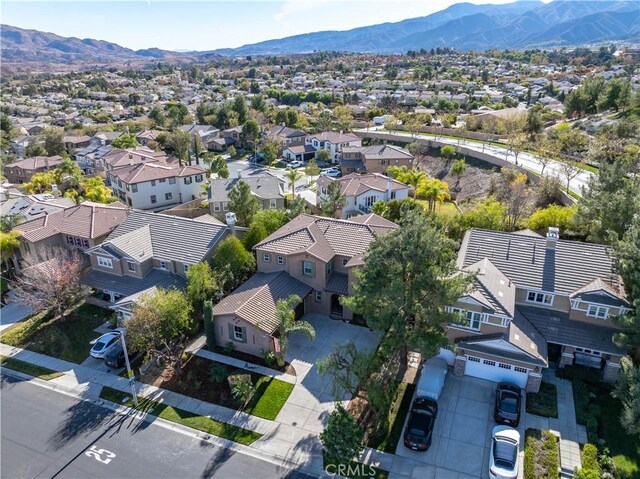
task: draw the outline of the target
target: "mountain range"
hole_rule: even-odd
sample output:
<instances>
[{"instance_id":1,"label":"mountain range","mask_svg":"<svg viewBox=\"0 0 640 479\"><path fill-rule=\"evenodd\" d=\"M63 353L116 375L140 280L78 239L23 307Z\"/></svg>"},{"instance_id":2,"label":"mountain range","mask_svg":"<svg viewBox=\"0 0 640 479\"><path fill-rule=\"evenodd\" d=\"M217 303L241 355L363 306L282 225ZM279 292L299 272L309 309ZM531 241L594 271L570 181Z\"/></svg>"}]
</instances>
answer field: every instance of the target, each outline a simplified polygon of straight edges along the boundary
<instances>
[{"instance_id":1,"label":"mountain range","mask_svg":"<svg viewBox=\"0 0 640 479\"><path fill-rule=\"evenodd\" d=\"M401 53L411 50L451 47L461 50L476 50L516 48L569 46L618 40L640 43L640 2L633 0L607 0L595 1L573 0L556 0L546 4L537 0L521 0L513 3L500 5L459 3L427 16L396 22L357 28L346 31L324 31L265 41L240 47L201 52L176 52L153 48L135 51L107 41L69 37L6 25L1 26L1 54L4 62L13 63L31 62L52 63L69 63L88 61L104 63L126 61L162 59L166 61L189 61L214 58L218 55L234 56L306 53L321 50L380 53Z\"/></svg>"}]
</instances>

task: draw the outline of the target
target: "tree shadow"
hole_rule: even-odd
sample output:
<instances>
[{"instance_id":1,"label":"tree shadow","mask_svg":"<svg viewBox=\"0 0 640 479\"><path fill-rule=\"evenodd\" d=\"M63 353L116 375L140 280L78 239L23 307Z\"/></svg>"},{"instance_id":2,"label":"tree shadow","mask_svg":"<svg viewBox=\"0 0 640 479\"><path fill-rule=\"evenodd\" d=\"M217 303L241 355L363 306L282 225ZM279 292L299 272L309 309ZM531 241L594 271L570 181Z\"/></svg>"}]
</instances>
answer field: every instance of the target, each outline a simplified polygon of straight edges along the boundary
<instances>
[{"instance_id":1,"label":"tree shadow","mask_svg":"<svg viewBox=\"0 0 640 479\"><path fill-rule=\"evenodd\" d=\"M230 459L236 454L236 452L227 448L218 448L216 452L212 456L202 472L200 476L203 479L214 477L220 468ZM213 447L207 443L202 444L211 447Z\"/></svg>"}]
</instances>

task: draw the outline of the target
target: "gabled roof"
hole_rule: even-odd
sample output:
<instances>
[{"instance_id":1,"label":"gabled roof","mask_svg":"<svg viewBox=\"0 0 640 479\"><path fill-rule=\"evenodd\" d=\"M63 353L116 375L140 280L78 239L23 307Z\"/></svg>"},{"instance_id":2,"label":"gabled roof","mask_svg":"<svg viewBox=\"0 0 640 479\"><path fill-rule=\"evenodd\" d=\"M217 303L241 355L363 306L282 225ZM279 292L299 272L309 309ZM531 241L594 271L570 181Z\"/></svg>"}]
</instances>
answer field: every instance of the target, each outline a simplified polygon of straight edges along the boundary
<instances>
[{"instance_id":1,"label":"gabled roof","mask_svg":"<svg viewBox=\"0 0 640 479\"><path fill-rule=\"evenodd\" d=\"M284 184L281 180L274 176L269 174L263 174L259 175L253 175L240 178L237 177L224 179L222 178L212 179L210 183L209 194L209 200L215 202L224 202L229 201L228 193L235 185L241 181L245 182L250 188L252 193L260 199L273 199L284 198Z\"/></svg>"},{"instance_id":2,"label":"gabled roof","mask_svg":"<svg viewBox=\"0 0 640 479\"><path fill-rule=\"evenodd\" d=\"M462 269L472 273L476 273L475 288L471 295L478 295L478 299L481 303L490 305L490 309L497 313L513 317L515 310L516 285L507 277L486 258L477 262Z\"/></svg>"},{"instance_id":3,"label":"gabled roof","mask_svg":"<svg viewBox=\"0 0 640 479\"><path fill-rule=\"evenodd\" d=\"M385 144L380 145L373 145L366 147L350 147L343 149L343 153L360 153L362 157L366 160L393 159L405 159L412 160L414 157L409 151L397 146Z\"/></svg>"},{"instance_id":4,"label":"gabled roof","mask_svg":"<svg viewBox=\"0 0 640 479\"><path fill-rule=\"evenodd\" d=\"M11 163L5 165L5 168L20 168L26 170L34 170L46 168L55 169L62 161L62 157L57 155L53 156L40 156L28 158Z\"/></svg>"},{"instance_id":5,"label":"gabled roof","mask_svg":"<svg viewBox=\"0 0 640 479\"><path fill-rule=\"evenodd\" d=\"M176 159L170 158L163 152L158 152L146 147L135 147L137 148L123 149L112 149L109 153L104 156L104 162L113 168L113 169L136 164L147 162L178 163Z\"/></svg>"},{"instance_id":6,"label":"gabled roof","mask_svg":"<svg viewBox=\"0 0 640 479\"><path fill-rule=\"evenodd\" d=\"M617 306L619 306L621 302L628 306L625 292L621 284L600 278L597 278L580 288L570 294L570 298L577 298L592 302Z\"/></svg>"},{"instance_id":7,"label":"gabled roof","mask_svg":"<svg viewBox=\"0 0 640 479\"><path fill-rule=\"evenodd\" d=\"M142 163L121 167L112 171L111 174L128 184L140 183L153 180L165 179L175 177L181 177L201 174L204 175L205 171L203 167L199 165L187 165L182 167L175 163L167 164L156 162L151 163Z\"/></svg>"},{"instance_id":8,"label":"gabled roof","mask_svg":"<svg viewBox=\"0 0 640 479\"><path fill-rule=\"evenodd\" d=\"M348 220L341 220L317 216L302 214L257 244L254 248L278 254L307 253L324 261L328 261L336 255L351 257L365 253L377 234L384 234L397 228L397 225L374 214L364 215Z\"/></svg>"},{"instance_id":9,"label":"gabled roof","mask_svg":"<svg viewBox=\"0 0 640 479\"><path fill-rule=\"evenodd\" d=\"M390 186L391 191L409 190L409 186L394 179L378 173L373 173L363 174L353 173L341 178L335 179L325 176L321 176L318 180L319 187L337 180L341 185L341 193L347 196L358 196L372 190L379 192L384 192L388 191Z\"/></svg>"},{"instance_id":10,"label":"gabled roof","mask_svg":"<svg viewBox=\"0 0 640 479\"><path fill-rule=\"evenodd\" d=\"M308 135L308 139L316 139L320 141L327 141L333 144L347 143L355 141L359 141L362 139L355 134L349 133L330 131L327 131Z\"/></svg>"},{"instance_id":11,"label":"gabled roof","mask_svg":"<svg viewBox=\"0 0 640 479\"><path fill-rule=\"evenodd\" d=\"M127 297L155 288L172 289L170 288L184 289L187 283L186 279L182 276L155 268L153 268L142 278L125 275L115 275L92 269L81 276L81 283L104 291L111 291Z\"/></svg>"},{"instance_id":12,"label":"gabled roof","mask_svg":"<svg viewBox=\"0 0 640 479\"><path fill-rule=\"evenodd\" d=\"M294 294L303 299L313 288L292 277L287 272L274 272L272 273L257 273L213 307L214 316L225 315L235 315L269 334L273 333L279 325L275 314L277 300L285 299Z\"/></svg>"},{"instance_id":13,"label":"gabled roof","mask_svg":"<svg viewBox=\"0 0 640 479\"><path fill-rule=\"evenodd\" d=\"M75 236L94 239L110 233L127 218L129 211L127 206L119 202L108 204L101 204L86 201L78 205L18 225L15 229L22 232L22 238L31 242L36 242L60 233Z\"/></svg>"},{"instance_id":14,"label":"gabled roof","mask_svg":"<svg viewBox=\"0 0 640 479\"><path fill-rule=\"evenodd\" d=\"M612 284L623 284L620 278L614 271L613 259L605 245L563 240L557 240L554 250L546 248L546 238L473 228L465 233L457 261L459 268L467 267L485 258L489 259L499 270L519 287L548 291L568 295L598 278ZM618 296L622 298L620 286Z\"/></svg>"},{"instance_id":15,"label":"gabled roof","mask_svg":"<svg viewBox=\"0 0 640 479\"><path fill-rule=\"evenodd\" d=\"M286 138L292 138L303 137L307 134L303 131L284 126L274 126L268 131L267 136L270 137L274 137L274 136Z\"/></svg>"},{"instance_id":16,"label":"gabled roof","mask_svg":"<svg viewBox=\"0 0 640 479\"><path fill-rule=\"evenodd\" d=\"M137 259L141 261L149 257L165 261L177 261L189 264L195 264L202 261L207 255L224 237L228 230L228 226L186 218L165 215L135 210L97 249L106 249L110 254L114 254L114 249L129 257Z\"/></svg>"}]
</instances>

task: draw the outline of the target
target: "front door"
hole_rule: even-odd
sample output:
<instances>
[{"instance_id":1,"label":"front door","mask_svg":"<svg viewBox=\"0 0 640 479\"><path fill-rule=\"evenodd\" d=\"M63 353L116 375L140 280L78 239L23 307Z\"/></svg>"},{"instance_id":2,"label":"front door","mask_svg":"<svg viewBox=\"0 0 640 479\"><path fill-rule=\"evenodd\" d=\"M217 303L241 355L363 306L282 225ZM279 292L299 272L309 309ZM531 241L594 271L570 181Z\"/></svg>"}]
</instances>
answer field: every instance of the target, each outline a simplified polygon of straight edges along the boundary
<instances>
[{"instance_id":1,"label":"front door","mask_svg":"<svg viewBox=\"0 0 640 479\"><path fill-rule=\"evenodd\" d=\"M341 318L343 315L343 307L340 302L340 295L338 294L332 294L331 299L331 314L332 316L336 316Z\"/></svg>"},{"instance_id":2,"label":"front door","mask_svg":"<svg viewBox=\"0 0 640 479\"><path fill-rule=\"evenodd\" d=\"M552 343L547 343L548 356L548 360L550 365L554 363L556 364L559 362L562 352L562 346L558 344Z\"/></svg>"}]
</instances>

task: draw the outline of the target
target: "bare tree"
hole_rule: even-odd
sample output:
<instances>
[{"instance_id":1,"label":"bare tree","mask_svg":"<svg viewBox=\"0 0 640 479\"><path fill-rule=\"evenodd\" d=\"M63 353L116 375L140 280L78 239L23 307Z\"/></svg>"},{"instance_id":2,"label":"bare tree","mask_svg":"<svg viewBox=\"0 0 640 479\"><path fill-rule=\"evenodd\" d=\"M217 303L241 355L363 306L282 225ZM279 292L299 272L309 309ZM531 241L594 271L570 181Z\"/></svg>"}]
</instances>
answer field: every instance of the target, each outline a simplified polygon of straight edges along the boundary
<instances>
[{"instance_id":1,"label":"bare tree","mask_svg":"<svg viewBox=\"0 0 640 479\"><path fill-rule=\"evenodd\" d=\"M13 283L17 301L38 311L46 309L54 309L59 315L62 320L66 311L83 299L86 293L86 288L80 284L80 276L85 266L85 260L81 252L77 250L70 250L60 247L44 247L27 254L23 258L23 268L20 274Z\"/></svg>"},{"instance_id":2,"label":"bare tree","mask_svg":"<svg viewBox=\"0 0 640 479\"><path fill-rule=\"evenodd\" d=\"M569 193L570 189L570 183L573 179L579 175L585 165L581 162L577 162L569 159L565 159L560 165L560 170L563 176L566 180L566 192Z\"/></svg>"},{"instance_id":3,"label":"bare tree","mask_svg":"<svg viewBox=\"0 0 640 479\"><path fill-rule=\"evenodd\" d=\"M540 137L537 146L539 153L537 157L538 162L542 165L541 176L544 176L544 172L546 168L550 163L554 161L556 154L554 149L553 144L550 140L544 137Z\"/></svg>"},{"instance_id":4,"label":"bare tree","mask_svg":"<svg viewBox=\"0 0 640 479\"><path fill-rule=\"evenodd\" d=\"M516 175L514 179L510 181L505 195L506 199L505 223L508 231L514 231L521 219L526 215L528 207L528 192L526 188L527 178L525 174L521 173Z\"/></svg>"}]
</instances>

